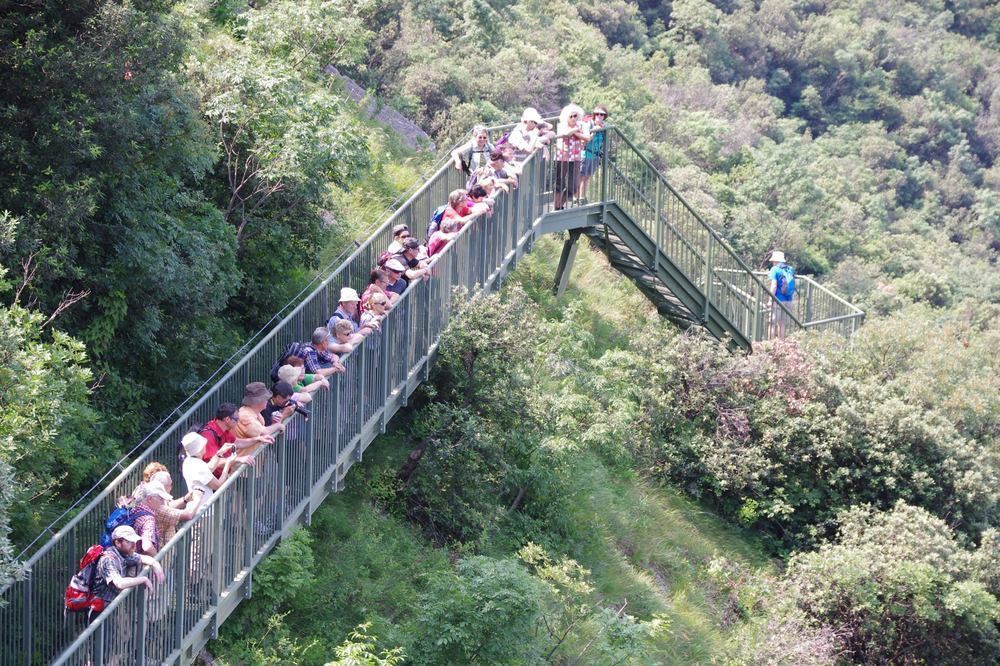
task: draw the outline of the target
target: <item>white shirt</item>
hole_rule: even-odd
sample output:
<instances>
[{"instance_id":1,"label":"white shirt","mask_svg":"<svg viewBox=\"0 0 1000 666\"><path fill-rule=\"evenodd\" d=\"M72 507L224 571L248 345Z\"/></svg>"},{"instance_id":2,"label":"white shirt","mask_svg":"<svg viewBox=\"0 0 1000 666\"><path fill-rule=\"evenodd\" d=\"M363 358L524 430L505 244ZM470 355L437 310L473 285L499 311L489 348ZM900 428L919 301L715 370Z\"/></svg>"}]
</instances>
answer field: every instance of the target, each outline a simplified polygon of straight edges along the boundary
<instances>
[{"instance_id":1,"label":"white shirt","mask_svg":"<svg viewBox=\"0 0 1000 666\"><path fill-rule=\"evenodd\" d=\"M185 480L187 487L190 492L201 492L205 494L201 506L204 506L206 502L210 499L214 491L207 485L215 478L207 462L196 456L187 456L183 462L182 467L182 474Z\"/></svg>"}]
</instances>

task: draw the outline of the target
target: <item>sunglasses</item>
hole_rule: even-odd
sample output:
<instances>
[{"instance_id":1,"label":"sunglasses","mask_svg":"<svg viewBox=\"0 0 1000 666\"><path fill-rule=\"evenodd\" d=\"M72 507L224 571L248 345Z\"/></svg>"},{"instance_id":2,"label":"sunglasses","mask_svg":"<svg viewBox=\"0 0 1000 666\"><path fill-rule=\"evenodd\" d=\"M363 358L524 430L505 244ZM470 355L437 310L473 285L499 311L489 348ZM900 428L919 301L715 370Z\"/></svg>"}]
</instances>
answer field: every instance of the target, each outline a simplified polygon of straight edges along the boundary
<instances>
[{"instance_id":1,"label":"sunglasses","mask_svg":"<svg viewBox=\"0 0 1000 666\"><path fill-rule=\"evenodd\" d=\"M600 112L596 112L592 115L597 116L606 117L607 115L607 113Z\"/></svg>"},{"instance_id":2,"label":"sunglasses","mask_svg":"<svg viewBox=\"0 0 1000 666\"><path fill-rule=\"evenodd\" d=\"M579 116L580 115L575 113L569 115L569 118L578 118Z\"/></svg>"}]
</instances>

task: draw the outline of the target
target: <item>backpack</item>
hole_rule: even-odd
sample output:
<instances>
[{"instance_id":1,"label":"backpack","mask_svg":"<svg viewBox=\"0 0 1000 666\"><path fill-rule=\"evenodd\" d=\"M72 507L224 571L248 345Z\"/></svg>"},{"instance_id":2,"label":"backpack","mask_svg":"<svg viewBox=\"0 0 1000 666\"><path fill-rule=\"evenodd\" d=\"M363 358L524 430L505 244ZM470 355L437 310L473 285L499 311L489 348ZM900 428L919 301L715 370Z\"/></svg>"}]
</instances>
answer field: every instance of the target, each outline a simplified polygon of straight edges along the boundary
<instances>
[{"instance_id":1,"label":"backpack","mask_svg":"<svg viewBox=\"0 0 1000 666\"><path fill-rule=\"evenodd\" d=\"M284 350L280 355L272 367L270 374L271 380L275 383L279 381L278 370L284 362L289 356L299 356L304 345L302 342L293 342L288 344Z\"/></svg>"},{"instance_id":2,"label":"backpack","mask_svg":"<svg viewBox=\"0 0 1000 666\"><path fill-rule=\"evenodd\" d=\"M434 233L439 230L441 222L449 204L440 205L432 214L427 229L426 239L429 240Z\"/></svg>"},{"instance_id":3,"label":"backpack","mask_svg":"<svg viewBox=\"0 0 1000 666\"><path fill-rule=\"evenodd\" d=\"M130 509L126 507L118 507L111 512L105 522L105 529L100 538L100 547L107 548L112 546L111 535L116 528L125 525L130 525L129 517L130 515Z\"/></svg>"},{"instance_id":4,"label":"backpack","mask_svg":"<svg viewBox=\"0 0 1000 666\"><path fill-rule=\"evenodd\" d=\"M93 590L99 560L105 549L102 545L96 544L89 548L79 562L78 572L73 576L64 593L64 612L81 612L86 611L89 615L103 612L106 601L94 595Z\"/></svg>"},{"instance_id":5,"label":"backpack","mask_svg":"<svg viewBox=\"0 0 1000 666\"><path fill-rule=\"evenodd\" d=\"M786 264L782 264L779 268L777 275L777 293L790 299L794 296L796 288L794 269Z\"/></svg>"}]
</instances>

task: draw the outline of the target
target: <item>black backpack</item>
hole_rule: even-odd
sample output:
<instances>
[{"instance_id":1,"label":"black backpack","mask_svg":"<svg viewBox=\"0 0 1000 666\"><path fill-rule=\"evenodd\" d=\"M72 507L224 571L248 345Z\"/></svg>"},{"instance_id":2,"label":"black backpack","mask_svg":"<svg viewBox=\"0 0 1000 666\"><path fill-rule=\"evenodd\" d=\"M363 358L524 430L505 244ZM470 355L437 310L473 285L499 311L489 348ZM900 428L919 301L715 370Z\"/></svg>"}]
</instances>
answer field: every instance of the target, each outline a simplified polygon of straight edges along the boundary
<instances>
[{"instance_id":1,"label":"black backpack","mask_svg":"<svg viewBox=\"0 0 1000 666\"><path fill-rule=\"evenodd\" d=\"M300 342L290 342L275 362L271 369L270 376L273 383L280 381L278 374L279 369L286 359L291 356L300 356L305 343Z\"/></svg>"}]
</instances>

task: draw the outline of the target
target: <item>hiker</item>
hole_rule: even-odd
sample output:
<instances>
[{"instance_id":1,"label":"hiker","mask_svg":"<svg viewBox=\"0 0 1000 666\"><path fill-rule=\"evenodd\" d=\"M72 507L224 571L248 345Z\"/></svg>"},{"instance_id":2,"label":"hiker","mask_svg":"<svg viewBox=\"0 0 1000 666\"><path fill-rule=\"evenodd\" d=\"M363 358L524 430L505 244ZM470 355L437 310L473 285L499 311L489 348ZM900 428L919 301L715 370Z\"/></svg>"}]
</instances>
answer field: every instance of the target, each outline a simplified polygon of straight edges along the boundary
<instances>
[{"instance_id":1,"label":"hiker","mask_svg":"<svg viewBox=\"0 0 1000 666\"><path fill-rule=\"evenodd\" d=\"M342 320L350 323L352 327L352 332L364 334L364 332L360 331L359 308L360 298L355 290L349 287L342 287L338 302L338 306L328 321L327 327L332 335L334 323Z\"/></svg>"},{"instance_id":2,"label":"hiker","mask_svg":"<svg viewBox=\"0 0 1000 666\"><path fill-rule=\"evenodd\" d=\"M138 553L155 557L161 545L160 533L156 519L157 512L163 507L165 503L173 499L159 482L151 480L143 484L143 498L129 513L128 522L140 537L136 549Z\"/></svg>"},{"instance_id":3,"label":"hiker","mask_svg":"<svg viewBox=\"0 0 1000 666\"><path fill-rule=\"evenodd\" d=\"M419 253L420 245L418 240L410 237L404 243L402 252L392 257L406 268L401 276L408 282L422 278L426 278L429 274L429 270L426 265L426 262L419 259Z\"/></svg>"},{"instance_id":4,"label":"hiker","mask_svg":"<svg viewBox=\"0 0 1000 666\"><path fill-rule=\"evenodd\" d=\"M151 595L153 588L152 583L146 575L126 576L125 572L129 569L137 570L144 565L150 567L157 582L161 583L165 580L164 573L160 565L153 557L136 552L140 537L132 527L123 525L116 528L111 535L112 545L104 550L98 561L92 589L95 595L110 604L121 591L130 588L144 585Z\"/></svg>"},{"instance_id":5,"label":"hiker","mask_svg":"<svg viewBox=\"0 0 1000 666\"><path fill-rule=\"evenodd\" d=\"M605 134L604 129L608 113L607 109L603 104L599 104L594 107L591 115L584 119L584 126L587 132L591 137L584 150L583 160L580 173L580 183L578 197L585 201L588 182L595 172L601 155L603 151Z\"/></svg>"},{"instance_id":6,"label":"hiker","mask_svg":"<svg viewBox=\"0 0 1000 666\"><path fill-rule=\"evenodd\" d=\"M179 498L165 501L155 514L157 526L160 536L161 545L170 541L175 534L179 523L189 521L197 514L203 499L203 493L190 493ZM168 495L172 495L173 482L168 471L157 472L151 480L164 490Z\"/></svg>"},{"instance_id":7,"label":"hiker","mask_svg":"<svg viewBox=\"0 0 1000 666\"><path fill-rule=\"evenodd\" d=\"M314 330L309 344L302 345L296 355L303 360L303 364L307 373L328 376L337 372L343 372L344 368L333 353L328 348L330 334L329 330L324 326ZM258 382L263 388L264 384Z\"/></svg>"},{"instance_id":8,"label":"hiker","mask_svg":"<svg viewBox=\"0 0 1000 666\"><path fill-rule=\"evenodd\" d=\"M226 458L232 455L242 454L235 462L249 464L250 458L244 453L248 450L255 450L260 444L271 444L275 440L270 435L262 434L255 437L237 439L234 433L237 425L238 407L232 403L221 403L216 410L215 418L209 421L196 431L206 439L207 443L201 458L212 468L213 474L217 477L221 476Z\"/></svg>"},{"instance_id":9,"label":"hiker","mask_svg":"<svg viewBox=\"0 0 1000 666\"><path fill-rule=\"evenodd\" d=\"M784 338L786 334L786 326L790 316L795 288L795 282L794 269L786 263L784 253L778 249L771 253L770 262L772 266L768 274L770 291L778 302L771 304L771 313L769 331L769 338Z\"/></svg>"},{"instance_id":10,"label":"hiker","mask_svg":"<svg viewBox=\"0 0 1000 666\"><path fill-rule=\"evenodd\" d=\"M386 252L390 256L399 252L402 248L402 244L405 239L410 237L410 231L407 224L398 224L394 226L392 231L393 239L387 248Z\"/></svg>"},{"instance_id":11,"label":"hiker","mask_svg":"<svg viewBox=\"0 0 1000 666\"><path fill-rule=\"evenodd\" d=\"M337 320L331 330L331 340L329 344L330 348L341 354L345 354L349 353L364 340L364 336L359 333L354 333L349 323L343 320ZM371 333L371 329L367 330Z\"/></svg>"},{"instance_id":12,"label":"hiker","mask_svg":"<svg viewBox=\"0 0 1000 666\"><path fill-rule=\"evenodd\" d=\"M577 104L568 104L561 112L556 134L556 157L554 187L554 210L560 210L575 197L579 187L579 179L584 148L591 138L582 124L583 111Z\"/></svg>"},{"instance_id":13,"label":"hiker","mask_svg":"<svg viewBox=\"0 0 1000 666\"><path fill-rule=\"evenodd\" d=\"M362 315L362 325L370 328L376 336L381 334L381 322L385 315L389 306L389 300L386 294L378 292L373 292L370 297L366 308Z\"/></svg>"},{"instance_id":14,"label":"hiker","mask_svg":"<svg viewBox=\"0 0 1000 666\"><path fill-rule=\"evenodd\" d=\"M272 397L272 393L263 382L252 382L246 386L243 401L238 413L238 422L234 434L238 437L249 438L258 436L262 434L271 435L285 431L285 425L281 423L269 423L264 420L262 414ZM322 331L324 344L328 335L325 327L316 330ZM251 453L255 451L260 447L256 445Z\"/></svg>"},{"instance_id":15,"label":"hiker","mask_svg":"<svg viewBox=\"0 0 1000 666\"><path fill-rule=\"evenodd\" d=\"M393 302L400 296L394 292L387 292L388 281L388 277L383 269L375 269L370 272L369 284L361 296L361 307L362 315L368 308L370 304L372 295L379 293L386 295L388 300L387 305L387 309L391 309Z\"/></svg>"},{"instance_id":16,"label":"hiker","mask_svg":"<svg viewBox=\"0 0 1000 666\"><path fill-rule=\"evenodd\" d=\"M548 144L553 136L551 125L543 120L536 109L528 106L522 114L520 123L512 129L507 142L514 150L514 162L521 164L532 154Z\"/></svg>"},{"instance_id":17,"label":"hiker","mask_svg":"<svg viewBox=\"0 0 1000 666\"><path fill-rule=\"evenodd\" d=\"M457 230L461 230L463 226L471 221L479 214L486 209L481 208L471 207L468 204L468 192L462 188L451 192L448 199L448 205L443 214L441 222L448 220L452 220L456 222Z\"/></svg>"},{"instance_id":18,"label":"hiker","mask_svg":"<svg viewBox=\"0 0 1000 666\"><path fill-rule=\"evenodd\" d=\"M282 423L290 417L295 411L297 405L291 400L294 393L292 385L284 381L280 381L275 383L271 390L271 395L261 413L265 424L275 424Z\"/></svg>"},{"instance_id":19,"label":"hiker","mask_svg":"<svg viewBox=\"0 0 1000 666\"><path fill-rule=\"evenodd\" d=\"M469 174L485 164L494 148L493 144L489 142L488 134L485 127L477 124L473 129L471 141L456 148L451 154L455 169Z\"/></svg>"},{"instance_id":20,"label":"hiker","mask_svg":"<svg viewBox=\"0 0 1000 666\"><path fill-rule=\"evenodd\" d=\"M289 364L281 367L278 374L280 381L286 382L292 386L294 391L293 399L300 403L311 402L312 398L311 394L321 389L329 390L330 385L327 379L310 374L306 374L302 366L294 366Z\"/></svg>"},{"instance_id":21,"label":"hiker","mask_svg":"<svg viewBox=\"0 0 1000 666\"><path fill-rule=\"evenodd\" d=\"M450 219L443 221L441 229L434 234L428 244L428 251L431 257L443 251L445 248L458 234L455 221Z\"/></svg>"},{"instance_id":22,"label":"hiker","mask_svg":"<svg viewBox=\"0 0 1000 666\"><path fill-rule=\"evenodd\" d=\"M393 303L404 293L407 287L407 283L402 277L405 270L405 266L401 262L394 258L387 260L384 266L387 282L385 290L389 295L395 294L396 298L392 299Z\"/></svg>"},{"instance_id":23,"label":"hiker","mask_svg":"<svg viewBox=\"0 0 1000 666\"><path fill-rule=\"evenodd\" d=\"M235 457L226 458L222 472L218 478L213 474L212 468L201 458L208 439L195 432L187 432L182 439L182 445L187 455L182 464L182 475L185 480L188 490L192 497L202 503L207 503L211 496L227 479L231 471L232 466L236 461ZM228 444L224 448L233 446Z\"/></svg>"}]
</instances>

